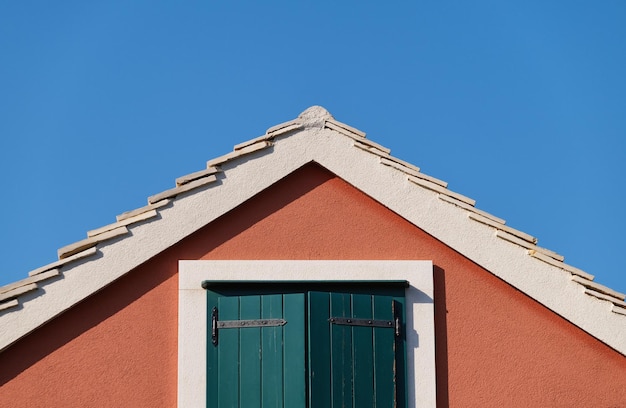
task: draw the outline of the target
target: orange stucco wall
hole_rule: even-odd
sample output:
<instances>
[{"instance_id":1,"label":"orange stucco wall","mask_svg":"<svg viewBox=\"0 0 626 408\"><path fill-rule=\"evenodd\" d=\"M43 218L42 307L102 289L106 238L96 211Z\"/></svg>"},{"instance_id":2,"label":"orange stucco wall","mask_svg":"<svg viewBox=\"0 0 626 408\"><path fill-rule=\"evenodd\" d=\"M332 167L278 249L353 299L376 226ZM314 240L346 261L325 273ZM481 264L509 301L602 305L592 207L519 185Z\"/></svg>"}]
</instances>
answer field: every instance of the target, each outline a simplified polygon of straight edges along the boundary
<instances>
[{"instance_id":1,"label":"orange stucco wall","mask_svg":"<svg viewBox=\"0 0 626 408\"><path fill-rule=\"evenodd\" d=\"M477 407L626 407L626 358L585 333L323 169L310 164L148 262L12 346L0 354L0 406L23 407L85 407L89 406L166 407L176 406L177 335L177 260L184 259L428 259L435 262L438 406Z\"/></svg>"}]
</instances>

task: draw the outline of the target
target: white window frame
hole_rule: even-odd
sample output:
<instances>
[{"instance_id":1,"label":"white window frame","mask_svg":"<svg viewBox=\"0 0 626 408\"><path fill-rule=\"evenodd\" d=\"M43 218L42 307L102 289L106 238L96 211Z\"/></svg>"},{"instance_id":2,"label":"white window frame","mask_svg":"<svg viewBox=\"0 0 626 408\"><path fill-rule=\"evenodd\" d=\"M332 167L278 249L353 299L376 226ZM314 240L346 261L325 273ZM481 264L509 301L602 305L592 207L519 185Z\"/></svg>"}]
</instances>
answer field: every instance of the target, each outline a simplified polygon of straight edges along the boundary
<instances>
[{"instance_id":1,"label":"white window frame","mask_svg":"<svg viewBox=\"0 0 626 408\"><path fill-rule=\"evenodd\" d=\"M273 261L190 261L180 260L179 265L178 397L178 406L188 408L193 407L206 408L206 394L207 304L206 290L200 286L204 280L229 281L329 281L372 281L405 280L410 283L405 293L406 305L406 332L408 408L436 407L435 352L433 270L431 261Z\"/></svg>"}]
</instances>

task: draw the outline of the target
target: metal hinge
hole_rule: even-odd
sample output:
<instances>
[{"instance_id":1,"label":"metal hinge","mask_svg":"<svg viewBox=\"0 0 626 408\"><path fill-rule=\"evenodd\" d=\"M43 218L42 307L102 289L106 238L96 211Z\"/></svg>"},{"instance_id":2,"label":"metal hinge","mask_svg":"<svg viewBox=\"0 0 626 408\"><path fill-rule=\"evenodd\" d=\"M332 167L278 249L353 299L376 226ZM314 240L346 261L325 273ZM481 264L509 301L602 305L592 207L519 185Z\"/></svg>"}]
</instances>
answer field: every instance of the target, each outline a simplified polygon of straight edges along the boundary
<instances>
[{"instance_id":1,"label":"metal hinge","mask_svg":"<svg viewBox=\"0 0 626 408\"><path fill-rule=\"evenodd\" d=\"M401 325L399 317L395 316L394 320L380 320L368 319L354 318L332 317L327 320L332 324L341 325L368 327L391 328L395 329L395 336L399 337L401 333Z\"/></svg>"},{"instance_id":2,"label":"metal hinge","mask_svg":"<svg viewBox=\"0 0 626 408\"><path fill-rule=\"evenodd\" d=\"M288 322L283 319L259 319L237 320L231 320L219 321L218 316L218 311L217 307L213 307L211 316L212 342L214 345L218 345L218 329L246 328L261 327L275 327L284 325Z\"/></svg>"},{"instance_id":3,"label":"metal hinge","mask_svg":"<svg viewBox=\"0 0 626 408\"><path fill-rule=\"evenodd\" d=\"M395 331L395 336L400 338L402 325L399 310L400 305L395 300L392 305L393 320L382 320L358 318L336 317L332 317L327 320L332 324L341 325L386 328L393 328Z\"/></svg>"}]
</instances>

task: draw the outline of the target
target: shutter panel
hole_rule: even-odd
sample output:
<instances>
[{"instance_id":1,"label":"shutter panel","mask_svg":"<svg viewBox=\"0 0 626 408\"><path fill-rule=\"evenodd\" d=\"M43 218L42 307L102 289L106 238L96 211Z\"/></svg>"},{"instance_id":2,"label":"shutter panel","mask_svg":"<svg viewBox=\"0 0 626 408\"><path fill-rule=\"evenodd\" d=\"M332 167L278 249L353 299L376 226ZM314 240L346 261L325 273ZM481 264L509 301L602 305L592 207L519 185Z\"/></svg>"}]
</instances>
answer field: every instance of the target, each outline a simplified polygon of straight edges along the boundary
<instances>
[{"instance_id":1,"label":"shutter panel","mask_svg":"<svg viewBox=\"0 0 626 408\"><path fill-rule=\"evenodd\" d=\"M271 290L266 287L239 289L231 287L207 290L207 307L212 320L207 335L207 403L210 408L242 407L249 408L324 408L333 407L386 408L406 406L405 375L405 346L403 330L397 336L396 317L401 319L404 307L404 288L390 288L373 290L335 287L317 286L323 291L312 291L292 287L284 293L277 286ZM215 339L212 327L216 327Z\"/></svg>"},{"instance_id":2,"label":"shutter panel","mask_svg":"<svg viewBox=\"0 0 626 408\"><path fill-rule=\"evenodd\" d=\"M395 317L401 317L404 300L402 296L373 295L369 294L322 292L309 292L309 370L310 408L345 407L373 407L380 408L405 406L404 385L404 344L402 333L397 338L395 327ZM370 319L379 323L394 323L387 327L367 326ZM343 319L341 323L332 323L328 321L333 318L366 319L356 321Z\"/></svg>"},{"instance_id":3,"label":"shutter panel","mask_svg":"<svg viewBox=\"0 0 626 408\"><path fill-rule=\"evenodd\" d=\"M238 327L218 328L217 333L217 344L211 343L212 333L207 333L207 402L209 407L223 408L230 407L262 408L273 407L305 408L305 362L304 293L248 295L237 295L226 291L218 292L207 290L207 304L210 317L214 306L218 311L218 321L285 319L288 324L269 327Z\"/></svg>"}]
</instances>

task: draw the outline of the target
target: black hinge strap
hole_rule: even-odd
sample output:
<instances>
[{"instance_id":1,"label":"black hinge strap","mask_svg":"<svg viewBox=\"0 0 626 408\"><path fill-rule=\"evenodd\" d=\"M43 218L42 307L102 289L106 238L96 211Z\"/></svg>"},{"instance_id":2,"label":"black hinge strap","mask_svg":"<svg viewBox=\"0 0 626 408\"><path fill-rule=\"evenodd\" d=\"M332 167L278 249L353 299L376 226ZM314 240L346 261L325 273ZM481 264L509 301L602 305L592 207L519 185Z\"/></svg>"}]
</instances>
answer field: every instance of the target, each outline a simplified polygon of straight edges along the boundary
<instances>
[{"instance_id":1,"label":"black hinge strap","mask_svg":"<svg viewBox=\"0 0 626 408\"><path fill-rule=\"evenodd\" d=\"M396 337L400 337L401 333L401 319L397 312L397 307L394 302L393 309L393 320L382 320L370 319L356 318L336 317L332 317L328 319L331 324L353 326L369 327L388 328L392 328Z\"/></svg>"},{"instance_id":2,"label":"black hinge strap","mask_svg":"<svg viewBox=\"0 0 626 408\"><path fill-rule=\"evenodd\" d=\"M327 320L331 323L338 325L356 326L367 327L390 328L395 329L395 336L399 338L401 331L401 323L399 317L396 316L394 320L380 320L368 319L354 318L332 317Z\"/></svg>"},{"instance_id":3,"label":"black hinge strap","mask_svg":"<svg viewBox=\"0 0 626 408\"><path fill-rule=\"evenodd\" d=\"M375 327L390 328L394 328L394 322L391 320L376 320L372 319L352 318L332 317L327 320L333 324L339 325L358 326Z\"/></svg>"},{"instance_id":4,"label":"black hinge strap","mask_svg":"<svg viewBox=\"0 0 626 408\"><path fill-rule=\"evenodd\" d=\"M217 324L218 328L223 329L232 328L267 327L273 327L286 325L287 321L283 319L255 319L253 320L240 320L218 321Z\"/></svg>"},{"instance_id":5,"label":"black hinge strap","mask_svg":"<svg viewBox=\"0 0 626 408\"><path fill-rule=\"evenodd\" d=\"M219 321L218 316L218 310L216 306L212 310L211 318L212 342L216 346L218 343L218 329L248 328L261 327L275 327L284 325L288 322L283 319L259 319L237 320L231 320Z\"/></svg>"}]
</instances>

